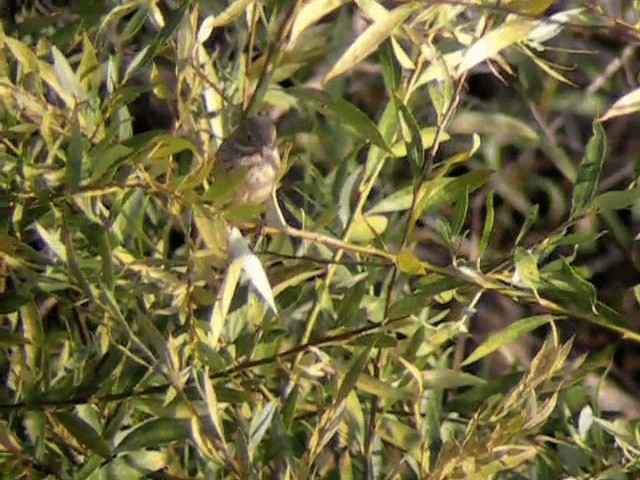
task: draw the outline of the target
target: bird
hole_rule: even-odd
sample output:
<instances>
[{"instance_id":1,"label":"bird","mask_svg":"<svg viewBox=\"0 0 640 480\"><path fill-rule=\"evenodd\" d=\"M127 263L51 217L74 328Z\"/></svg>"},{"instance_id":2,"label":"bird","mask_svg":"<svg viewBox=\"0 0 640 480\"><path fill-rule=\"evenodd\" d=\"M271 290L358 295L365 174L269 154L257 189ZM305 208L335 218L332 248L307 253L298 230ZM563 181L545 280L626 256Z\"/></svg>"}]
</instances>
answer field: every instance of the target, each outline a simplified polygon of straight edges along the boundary
<instances>
[{"instance_id":1,"label":"bird","mask_svg":"<svg viewBox=\"0 0 640 480\"><path fill-rule=\"evenodd\" d=\"M275 123L267 115L246 116L231 133L221 143L215 155L214 177L215 181L235 181L239 182L230 200L230 205L235 206L261 204L274 197L280 174L281 162L276 143L277 138Z\"/></svg>"}]
</instances>

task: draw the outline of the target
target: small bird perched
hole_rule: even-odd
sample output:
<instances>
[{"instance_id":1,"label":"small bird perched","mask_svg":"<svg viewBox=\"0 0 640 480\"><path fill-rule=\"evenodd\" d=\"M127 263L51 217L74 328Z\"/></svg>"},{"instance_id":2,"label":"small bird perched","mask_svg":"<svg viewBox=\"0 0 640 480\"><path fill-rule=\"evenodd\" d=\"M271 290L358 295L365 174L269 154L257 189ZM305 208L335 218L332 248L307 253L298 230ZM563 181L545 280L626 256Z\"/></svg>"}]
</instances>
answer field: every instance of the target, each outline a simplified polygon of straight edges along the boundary
<instances>
[{"instance_id":1,"label":"small bird perched","mask_svg":"<svg viewBox=\"0 0 640 480\"><path fill-rule=\"evenodd\" d=\"M215 181L222 181L232 176L243 175L243 179L232 197L231 203L235 205L260 204L271 198L275 198L275 191L280 174L281 162L276 143L276 129L272 120L266 116L253 116L244 119L221 144L216 154L216 164L214 170Z\"/></svg>"}]
</instances>

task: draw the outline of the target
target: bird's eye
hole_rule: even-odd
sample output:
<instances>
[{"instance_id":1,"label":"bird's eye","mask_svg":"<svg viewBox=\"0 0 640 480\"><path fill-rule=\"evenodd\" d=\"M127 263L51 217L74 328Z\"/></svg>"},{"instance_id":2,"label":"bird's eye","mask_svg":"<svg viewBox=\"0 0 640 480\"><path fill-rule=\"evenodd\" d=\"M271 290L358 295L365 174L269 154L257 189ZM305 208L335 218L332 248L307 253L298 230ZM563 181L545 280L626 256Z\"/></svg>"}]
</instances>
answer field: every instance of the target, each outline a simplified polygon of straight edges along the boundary
<instances>
[{"instance_id":1,"label":"bird's eye","mask_svg":"<svg viewBox=\"0 0 640 480\"><path fill-rule=\"evenodd\" d=\"M251 132L249 131L247 132L246 133L246 141L248 142L252 142L253 140L253 136Z\"/></svg>"}]
</instances>

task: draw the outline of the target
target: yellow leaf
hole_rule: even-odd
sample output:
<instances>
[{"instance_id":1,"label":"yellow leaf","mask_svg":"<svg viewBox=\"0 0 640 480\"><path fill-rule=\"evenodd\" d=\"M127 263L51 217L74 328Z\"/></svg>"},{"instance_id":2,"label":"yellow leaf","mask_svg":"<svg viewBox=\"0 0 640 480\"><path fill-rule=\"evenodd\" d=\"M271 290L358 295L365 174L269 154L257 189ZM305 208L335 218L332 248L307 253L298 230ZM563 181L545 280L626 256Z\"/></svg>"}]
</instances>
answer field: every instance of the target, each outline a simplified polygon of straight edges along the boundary
<instances>
[{"instance_id":1,"label":"yellow leaf","mask_svg":"<svg viewBox=\"0 0 640 480\"><path fill-rule=\"evenodd\" d=\"M324 79L324 83L337 76L349 70L376 50L378 46L390 36L397 27L403 23L419 4L415 2L411 2L398 7L389 12L387 16L377 20L364 31L349 47L333 66Z\"/></svg>"},{"instance_id":2,"label":"yellow leaf","mask_svg":"<svg viewBox=\"0 0 640 480\"><path fill-rule=\"evenodd\" d=\"M476 65L492 57L505 48L515 43L525 40L529 34L536 26L536 22L530 20L520 19L505 22L504 24L488 33L475 42L465 53L461 63L458 67L457 74L460 75L474 67Z\"/></svg>"},{"instance_id":3,"label":"yellow leaf","mask_svg":"<svg viewBox=\"0 0 640 480\"><path fill-rule=\"evenodd\" d=\"M396 260L399 269L404 273L411 275L424 275L426 272L425 268L422 262L418 259L411 253L405 250L397 255Z\"/></svg>"}]
</instances>

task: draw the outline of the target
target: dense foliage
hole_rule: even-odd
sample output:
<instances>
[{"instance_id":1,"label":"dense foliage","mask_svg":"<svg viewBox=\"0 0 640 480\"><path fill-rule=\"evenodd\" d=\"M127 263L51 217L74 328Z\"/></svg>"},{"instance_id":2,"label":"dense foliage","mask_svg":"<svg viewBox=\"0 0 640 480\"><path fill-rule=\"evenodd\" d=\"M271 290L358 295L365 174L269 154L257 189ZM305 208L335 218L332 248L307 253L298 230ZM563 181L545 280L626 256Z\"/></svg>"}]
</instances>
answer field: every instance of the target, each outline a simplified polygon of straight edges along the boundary
<instances>
[{"instance_id":1,"label":"dense foliage","mask_svg":"<svg viewBox=\"0 0 640 480\"><path fill-rule=\"evenodd\" d=\"M637 250L640 107L637 50L640 31L638 2L521 0L491 1L237 0L3 1L0 37L0 373L0 472L8 478L633 478L640 469L640 409L637 398L640 284ZM262 207L227 206L236 184L211 181L216 148L243 115L264 111L277 120L280 153L286 163L278 196L289 227L261 222Z\"/></svg>"}]
</instances>

